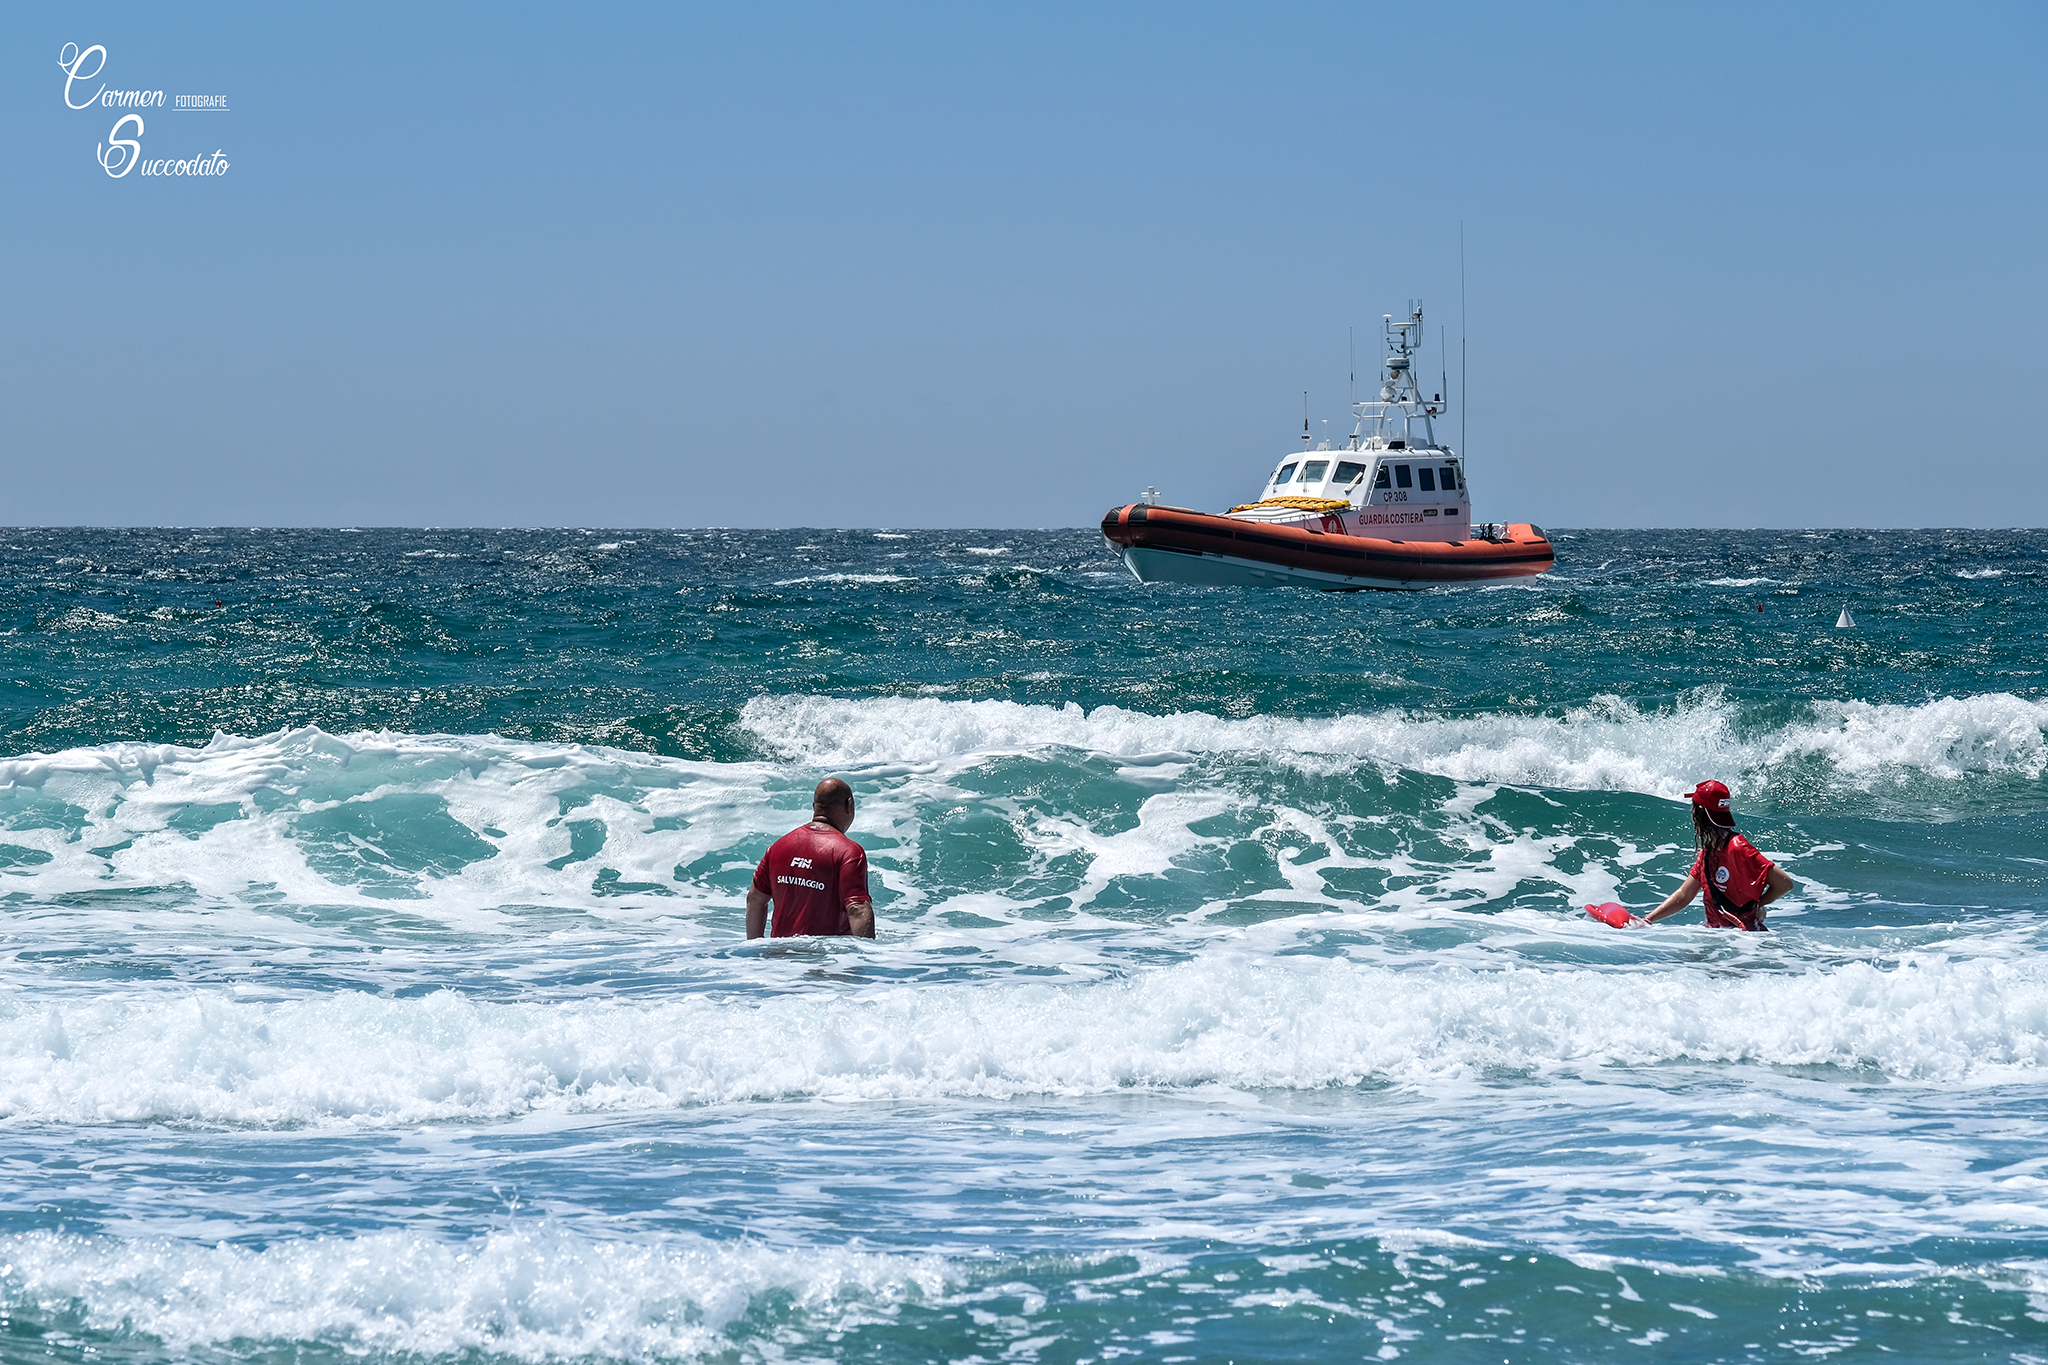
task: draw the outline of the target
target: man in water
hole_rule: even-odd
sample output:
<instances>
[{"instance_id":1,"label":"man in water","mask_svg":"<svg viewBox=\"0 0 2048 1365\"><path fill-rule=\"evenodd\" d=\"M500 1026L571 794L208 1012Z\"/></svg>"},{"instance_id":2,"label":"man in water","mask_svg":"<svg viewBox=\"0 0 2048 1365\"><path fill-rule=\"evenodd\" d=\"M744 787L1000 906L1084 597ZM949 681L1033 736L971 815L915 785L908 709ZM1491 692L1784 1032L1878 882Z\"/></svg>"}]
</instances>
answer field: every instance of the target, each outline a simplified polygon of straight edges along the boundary
<instances>
[{"instance_id":1,"label":"man in water","mask_svg":"<svg viewBox=\"0 0 2048 1365\"><path fill-rule=\"evenodd\" d=\"M800 935L875 937L875 919L869 891L864 850L844 834L854 820L855 802L851 788L839 778L826 778L814 790L812 821L776 840L757 867L746 901L746 937L751 940L769 933L769 911L773 905L773 938Z\"/></svg>"}]
</instances>

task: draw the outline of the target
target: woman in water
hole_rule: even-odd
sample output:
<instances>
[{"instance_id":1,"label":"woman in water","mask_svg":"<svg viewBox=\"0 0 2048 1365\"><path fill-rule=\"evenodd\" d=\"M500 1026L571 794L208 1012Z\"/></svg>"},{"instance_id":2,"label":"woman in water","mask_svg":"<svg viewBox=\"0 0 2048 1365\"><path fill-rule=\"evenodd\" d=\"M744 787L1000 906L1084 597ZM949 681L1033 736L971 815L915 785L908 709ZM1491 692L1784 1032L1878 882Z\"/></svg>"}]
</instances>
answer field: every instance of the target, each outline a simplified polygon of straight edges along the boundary
<instances>
[{"instance_id":1,"label":"woman in water","mask_svg":"<svg viewBox=\"0 0 2048 1365\"><path fill-rule=\"evenodd\" d=\"M1688 793L1699 854L1682 886L1644 918L1652 923L1683 910L1705 887L1705 916L1708 926L1765 932L1765 907L1795 887L1793 880L1736 832L1728 788L1719 781L1705 781Z\"/></svg>"}]
</instances>

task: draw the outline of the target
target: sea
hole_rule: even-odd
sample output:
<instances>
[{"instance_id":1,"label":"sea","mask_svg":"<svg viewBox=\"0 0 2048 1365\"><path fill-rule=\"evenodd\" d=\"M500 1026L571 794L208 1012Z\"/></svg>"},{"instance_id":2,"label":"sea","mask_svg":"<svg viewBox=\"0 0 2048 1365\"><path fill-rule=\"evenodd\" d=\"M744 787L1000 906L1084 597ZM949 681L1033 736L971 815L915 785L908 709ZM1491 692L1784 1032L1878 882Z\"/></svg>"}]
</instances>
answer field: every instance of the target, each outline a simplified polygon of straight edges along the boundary
<instances>
[{"instance_id":1,"label":"sea","mask_svg":"<svg viewBox=\"0 0 2048 1365\"><path fill-rule=\"evenodd\" d=\"M393 530L0 530L0 1245L0 1361L230 1365L547 1362L2048 1361L2048 531L1559 531L1550 575L1489 586L1359 595L1138 584L1094 531ZM880 925L877 940L745 941L743 898L756 862L829 774L853 784ZM1615 930L1585 916L1588 903L1657 904L1694 856L1685 790L1706 777L1729 783L1743 832L1798 883L1758 936L1704 928L1697 907L1650 929Z\"/></svg>"}]
</instances>

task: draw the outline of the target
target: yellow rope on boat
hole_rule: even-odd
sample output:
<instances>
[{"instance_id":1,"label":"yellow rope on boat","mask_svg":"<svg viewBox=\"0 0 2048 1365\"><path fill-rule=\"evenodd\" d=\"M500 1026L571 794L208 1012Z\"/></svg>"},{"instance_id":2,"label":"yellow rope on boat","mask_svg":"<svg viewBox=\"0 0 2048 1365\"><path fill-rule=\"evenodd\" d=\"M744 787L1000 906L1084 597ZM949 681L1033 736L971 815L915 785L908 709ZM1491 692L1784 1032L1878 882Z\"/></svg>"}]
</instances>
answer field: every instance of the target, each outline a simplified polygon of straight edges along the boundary
<instances>
[{"instance_id":1,"label":"yellow rope on boat","mask_svg":"<svg viewBox=\"0 0 2048 1365\"><path fill-rule=\"evenodd\" d=\"M1232 513L1265 508L1282 508L1314 512L1327 512L1341 509L1350 510L1352 506L1348 500L1306 497L1276 497L1230 508Z\"/></svg>"}]
</instances>

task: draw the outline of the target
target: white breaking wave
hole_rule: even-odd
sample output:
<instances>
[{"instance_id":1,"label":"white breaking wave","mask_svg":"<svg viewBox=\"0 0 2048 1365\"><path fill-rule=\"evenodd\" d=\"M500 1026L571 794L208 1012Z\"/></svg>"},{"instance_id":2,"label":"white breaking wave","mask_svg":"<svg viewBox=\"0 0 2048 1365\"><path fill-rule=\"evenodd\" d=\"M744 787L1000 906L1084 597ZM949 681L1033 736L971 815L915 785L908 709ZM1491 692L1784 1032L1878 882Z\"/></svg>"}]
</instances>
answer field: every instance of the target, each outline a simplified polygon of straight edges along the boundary
<instances>
[{"instance_id":1,"label":"white breaking wave","mask_svg":"<svg viewBox=\"0 0 2048 1365\"><path fill-rule=\"evenodd\" d=\"M743 708L742 724L785 758L820 766L936 761L984 753L1015 753L1060 746L1123 757L1168 753L1253 755L1279 759L1373 761L1466 781L1523 784L1586 790L1629 790L1676 798L1706 774L1748 773L1806 757L1823 758L1856 779L1903 767L1951 780L1973 773L2013 773L2037 779L2048 766L2048 705L2001 693L1906 705L1827 701L1813 704L1811 718L1753 736L1741 735L1735 704L1711 691L1673 710L1646 710L1621 698L1605 697L1557 716L1496 713L1456 718L1396 710L1319 719L1259 716L1236 720L1199 712L1152 715L1106 705L1093 711L995 700L963 702L924 698L838 699L814 696L754 698Z\"/></svg>"},{"instance_id":2,"label":"white breaking wave","mask_svg":"<svg viewBox=\"0 0 2048 1365\"><path fill-rule=\"evenodd\" d=\"M50 621L47 628L53 630L89 630L118 628L131 624L119 615L102 612L89 607L79 606L70 609Z\"/></svg>"},{"instance_id":3,"label":"white breaking wave","mask_svg":"<svg viewBox=\"0 0 2048 1365\"><path fill-rule=\"evenodd\" d=\"M1791 726L1770 741L1764 762L1775 762L1810 754L1830 759L1841 773L1864 776L1890 769L1914 769L1951 781L1975 773L2009 773L2038 779L2048 767L2048 704L1998 693L1935 700L1916 705L1876 704L1858 701L1818 703L1813 722Z\"/></svg>"},{"instance_id":4,"label":"white breaking wave","mask_svg":"<svg viewBox=\"0 0 2048 1365\"><path fill-rule=\"evenodd\" d=\"M1691 1061L1872 1068L1895 1080L1967 1085L2038 1077L2048 1064L2048 968L2032 961L1909 958L1895 966L1860 964L1718 977L1690 968L1631 972L1440 967L1404 970L1326 958L1261 958L1221 950L1117 980L929 984L749 999L694 994L662 1001L488 1002L450 991L401 1000L352 991L287 1002L242 1000L223 990L7 1007L0 1017L0 1115L24 1121L81 1124L148 1121L365 1127L510 1118L534 1112L613 1112L810 1097L844 1100L1111 1094L1134 1089L1312 1089L1377 1080L1428 1087L1469 1082L1496 1069L1540 1073Z\"/></svg>"},{"instance_id":5,"label":"white breaking wave","mask_svg":"<svg viewBox=\"0 0 2048 1365\"><path fill-rule=\"evenodd\" d=\"M703 764L622 750L477 737L364 733L343 737L308 728L253 738L220 735L200 749L166 744L114 744L0 761L0 877L31 881L42 896L125 887L180 887L219 904L232 903L256 882L296 904L373 906L432 900L437 913L485 933L502 924L496 907L543 898L591 904L591 879L601 865L623 885L676 894L674 870L801 821L790 817L808 806L808 783L780 784L772 764Z\"/></svg>"},{"instance_id":6,"label":"white breaking wave","mask_svg":"<svg viewBox=\"0 0 2048 1365\"><path fill-rule=\"evenodd\" d=\"M0 761L0 885L35 895L34 932L126 942L139 926L192 934L191 903L206 905L205 932L304 942L355 943L347 909L367 928L396 912L486 937L534 933L520 907L576 906L603 919L730 916L739 900L730 872L749 869L772 838L802 821L816 773L768 762L702 763L592 746L518 743L487 736L331 735L312 728L245 740L223 735L207 746L113 745ZM1192 825L1245 805L1244 797L1179 764L1128 764L1128 805L1107 816L1018 809L1006 796L965 790L944 773L872 769L864 780L860 832L874 850L870 865L904 912L965 890L1008 906L1004 884L948 888L920 871L948 837L929 815L966 800L1012 827L1037 870L1053 864L1084 905L1115 876L1154 876L1259 832L1195 834ZM1604 899L1616 889L1604 869L1566 877L1525 836L1505 835L1485 867L1442 881L1443 869L1404 868L1420 878L1393 898L1507 893L1522 875L1558 881L1577 895ZM1284 805L1249 817L1257 830L1296 831L1334 849L1331 831ZM1280 865L1266 887L1316 899L1321 861ZM116 906L98 898L110 890L166 893ZM1154 790L1186 775L1190 790ZM324 907L318 916L293 915L290 907ZM62 909L52 899L77 894L81 900Z\"/></svg>"},{"instance_id":7,"label":"white breaking wave","mask_svg":"<svg viewBox=\"0 0 2048 1365\"><path fill-rule=\"evenodd\" d=\"M797 1251L673 1238L654 1244L594 1240L544 1225L454 1243L398 1232L280 1242L261 1250L160 1239L122 1240L40 1232L0 1236L0 1295L15 1306L52 1311L78 1304L89 1328L142 1333L178 1352L248 1341L321 1342L358 1354L374 1352L439 1359L476 1353L524 1360L730 1358L737 1344L723 1330L765 1294L787 1301L808 1327L824 1333L885 1320L904 1302L930 1301L945 1291L950 1273L937 1258L889 1256L828 1247Z\"/></svg>"},{"instance_id":8,"label":"white breaking wave","mask_svg":"<svg viewBox=\"0 0 2048 1365\"><path fill-rule=\"evenodd\" d=\"M916 579L905 575L862 573L831 573L793 578L775 581L775 586L789 586L813 583L833 583L878 584L912 582Z\"/></svg>"},{"instance_id":9,"label":"white breaking wave","mask_svg":"<svg viewBox=\"0 0 2048 1365\"><path fill-rule=\"evenodd\" d=\"M1740 804L1782 782L1803 789L1892 791L1903 777L1959 783L1989 776L2038 780L2048 768L2048 705L2002 693L1907 704L1813 703L1803 717L1746 734L1736 704L1709 690L1674 709L1647 709L1614 697L1558 715L1495 713L1458 717L1395 710L1324 718L1246 717L918 698L761 697L746 703L740 723L780 760L711 764L596 746L513 742L496 737L288 731L250 739L223 735L204 747L121 743L0 760L0 885L39 897L38 918L53 923L49 898L153 887L198 900L263 937L278 933L251 895L299 906L414 907L451 927L489 935L520 931L508 905L575 905L604 913L715 912L736 900L727 874L801 819L818 769L860 770L864 834L884 837L873 864L891 890L918 899L929 807L968 800L1003 820L1044 860L1083 853L1094 870L1076 890L1086 899L1107 875L1165 873L1180 854L1229 842L1191 827L1249 802L1254 826L1299 823L1286 801L1240 792L1232 775L1160 760L1179 756L1276 762L1327 774L1371 763L1475 784L1634 791L1675 799L1705 774L1730 779ZM986 756L1066 750L1122 759L1131 782L1156 788L1098 830L1098 820L1012 806L955 778ZM171 901L118 912L82 901L78 916L171 913ZM1550 876L1589 896L1613 890ZM294 938L325 933L305 925L285 931Z\"/></svg>"}]
</instances>

